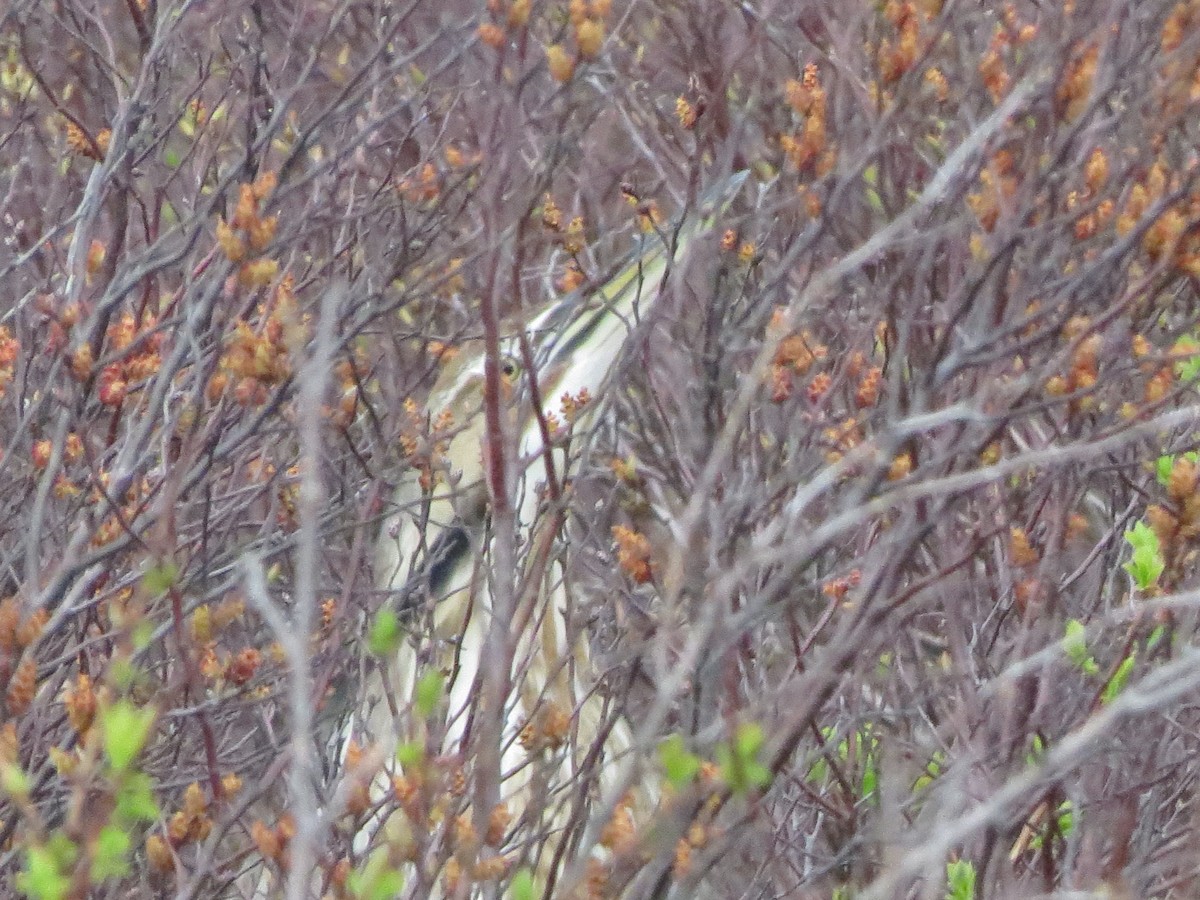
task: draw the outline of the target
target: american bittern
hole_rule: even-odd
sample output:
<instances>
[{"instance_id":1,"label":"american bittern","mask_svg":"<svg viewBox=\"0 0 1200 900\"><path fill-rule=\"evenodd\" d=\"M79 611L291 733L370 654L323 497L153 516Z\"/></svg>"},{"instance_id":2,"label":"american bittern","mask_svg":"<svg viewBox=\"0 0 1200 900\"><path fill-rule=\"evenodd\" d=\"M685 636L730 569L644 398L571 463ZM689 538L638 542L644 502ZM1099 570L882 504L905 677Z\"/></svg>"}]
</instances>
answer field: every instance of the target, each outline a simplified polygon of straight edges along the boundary
<instances>
[{"instance_id":1,"label":"american bittern","mask_svg":"<svg viewBox=\"0 0 1200 900\"><path fill-rule=\"evenodd\" d=\"M615 276L593 292L569 296L516 327L509 327L494 359L501 387L494 402L502 412L486 424L484 393L488 355L481 339L457 347L426 401L439 426L420 440L419 463L399 487L377 551L377 576L411 633L366 687L363 712L351 726L358 747L364 739L386 748L402 746L401 762L387 767L388 780L377 779L373 800L387 798L357 841L361 848L381 826L392 850L418 860L415 895L430 891L471 897L489 879L488 858L508 857L536 870L545 891L563 860L576 850L587 815L585 801L604 785L613 757L631 749L628 723L607 713L607 700L596 691L587 638L566 580L562 542L573 458L567 448L580 446L616 364L636 325L658 297L673 263L745 180L742 172L714 187L684 224L646 234L637 253ZM498 422L516 454L509 500L513 516L507 610L497 608L497 544L486 476ZM488 740L493 767L491 795L467 786L477 783ZM489 734L485 696L502 696L502 707ZM645 808L653 803L654 788L646 786L628 804ZM479 800L500 804L479 816ZM504 687L500 694L487 694L488 682ZM543 415L535 414L535 399L542 398Z\"/></svg>"}]
</instances>

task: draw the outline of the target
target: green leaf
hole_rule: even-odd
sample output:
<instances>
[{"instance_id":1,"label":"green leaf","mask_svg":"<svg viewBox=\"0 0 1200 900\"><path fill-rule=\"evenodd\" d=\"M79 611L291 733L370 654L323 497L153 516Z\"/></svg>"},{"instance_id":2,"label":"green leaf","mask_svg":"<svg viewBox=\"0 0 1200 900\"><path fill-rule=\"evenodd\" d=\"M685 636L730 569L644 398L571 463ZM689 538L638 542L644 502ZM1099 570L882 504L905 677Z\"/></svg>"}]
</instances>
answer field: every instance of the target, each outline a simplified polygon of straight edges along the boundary
<instances>
[{"instance_id":1,"label":"green leaf","mask_svg":"<svg viewBox=\"0 0 1200 900\"><path fill-rule=\"evenodd\" d=\"M973 864L966 860L957 860L947 864L946 869L947 891L945 900L972 900L975 896L975 888L976 874Z\"/></svg>"},{"instance_id":2,"label":"green leaf","mask_svg":"<svg viewBox=\"0 0 1200 900\"><path fill-rule=\"evenodd\" d=\"M113 769L120 773L127 771L145 746L155 719L154 709L140 709L127 700L120 700L108 708L101 711L101 719L105 753Z\"/></svg>"},{"instance_id":3,"label":"green leaf","mask_svg":"<svg viewBox=\"0 0 1200 900\"><path fill-rule=\"evenodd\" d=\"M1068 800L1062 802L1058 808L1055 823L1055 833L1064 838L1068 837L1073 829L1075 818L1072 803ZM1035 850L1041 850L1045 845L1046 838L1051 836L1051 831L1043 826L1030 842L1030 847Z\"/></svg>"},{"instance_id":4,"label":"green leaf","mask_svg":"<svg viewBox=\"0 0 1200 900\"><path fill-rule=\"evenodd\" d=\"M1158 456L1155 466L1156 479L1161 486L1167 486L1174 464L1174 457L1169 455Z\"/></svg>"},{"instance_id":5,"label":"green leaf","mask_svg":"<svg viewBox=\"0 0 1200 900\"><path fill-rule=\"evenodd\" d=\"M34 900L62 900L67 896L71 886L71 879L63 872L56 851L47 846L36 846L27 849L25 869L17 875L16 884L17 889Z\"/></svg>"},{"instance_id":6,"label":"green leaf","mask_svg":"<svg viewBox=\"0 0 1200 900\"><path fill-rule=\"evenodd\" d=\"M537 893L534 878L530 870L524 868L515 873L510 883L509 896L512 900L535 900Z\"/></svg>"},{"instance_id":7,"label":"green leaf","mask_svg":"<svg viewBox=\"0 0 1200 900\"><path fill-rule=\"evenodd\" d=\"M90 875L93 884L99 883L108 878L122 877L130 872L129 860L131 849L131 840L126 831L114 825L106 825L99 831L93 850L93 857Z\"/></svg>"},{"instance_id":8,"label":"green leaf","mask_svg":"<svg viewBox=\"0 0 1200 900\"><path fill-rule=\"evenodd\" d=\"M400 744L397 748L395 756L397 761L402 767L409 768L417 766L423 762L425 754L425 750L423 744L418 741L409 741Z\"/></svg>"},{"instance_id":9,"label":"green leaf","mask_svg":"<svg viewBox=\"0 0 1200 900\"><path fill-rule=\"evenodd\" d=\"M718 748L718 760L723 778L735 793L746 793L753 789L765 788L772 780L772 772L758 761L757 756L766 740L761 727L755 723L744 723L738 727L731 744Z\"/></svg>"},{"instance_id":10,"label":"green leaf","mask_svg":"<svg viewBox=\"0 0 1200 900\"><path fill-rule=\"evenodd\" d=\"M178 567L170 561L163 561L147 569L142 576L142 585L144 590L153 597L158 597L165 593L175 584L178 577Z\"/></svg>"},{"instance_id":11,"label":"green leaf","mask_svg":"<svg viewBox=\"0 0 1200 900\"><path fill-rule=\"evenodd\" d=\"M60 871L64 871L73 866L79 854L79 849L75 842L61 831L55 831L51 835L46 845L46 849L51 855Z\"/></svg>"},{"instance_id":12,"label":"green leaf","mask_svg":"<svg viewBox=\"0 0 1200 900\"><path fill-rule=\"evenodd\" d=\"M1137 522L1132 529L1126 531L1124 537L1132 549L1131 559L1122 566L1134 581L1139 590L1146 591L1153 587L1165 568L1165 561L1162 554L1157 535L1145 522Z\"/></svg>"},{"instance_id":13,"label":"green leaf","mask_svg":"<svg viewBox=\"0 0 1200 900\"><path fill-rule=\"evenodd\" d=\"M154 795L153 782L148 774L137 772L129 772L124 775L119 789L116 794L115 816L119 823L132 823L156 820L159 815L159 809Z\"/></svg>"},{"instance_id":14,"label":"green leaf","mask_svg":"<svg viewBox=\"0 0 1200 900\"><path fill-rule=\"evenodd\" d=\"M861 792L860 800L865 800L874 796L876 791L878 778L878 773L875 763L875 757L874 753L870 753L865 756L863 774L860 788Z\"/></svg>"},{"instance_id":15,"label":"green leaf","mask_svg":"<svg viewBox=\"0 0 1200 900\"><path fill-rule=\"evenodd\" d=\"M828 763L824 756L820 756L812 765L806 775L806 780L814 784L823 784L826 780L829 774Z\"/></svg>"},{"instance_id":16,"label":"green leaf","mask_svg":"<svg viewBox=\"0 0 1200 900\"><path fill-rule=\"evenodd\" d=\"M137 670L128 657L118 657L109 662L109 675L113 683L121 690L128 689L133 683L137 676Z\"/></svg>"},{"instance_id":17,"label":"green leaf","mask_svg":"<svg viewBox=\"0 0 1200 900\"><path fill-rule=\"evenodd\" d=\"M387 848L381 848L372 854L362 869L351 872L347 879L347 886L351 894L361 900L390 900L400 894L404 886L404 878L401 872L389 865Z\"/></svg>"},{"instance_id":18,"label":"green leaf","mask_svg":"<svg viewBox=\"0 0 1200 900\"><path fill-rule=\"evenodd\" d=\"M1069 800L1064 802L1059 806L1058 827L1059 833L1064 837L1069 837L1073 830L1075 817L1073 807Z\"/></svg>"},{"instance_id":19,"label":"green leaf","mask_svg":"<svg viewBox=\"0 0 1200 900\"><path fill-rule=\"evenodd\" d=\"M368 651L376 656L389 656L398 649L402 636L399 620L395 612L389 609L381 609L373 621L368 640Z\"/></svg>"},{"instance_id":20,"label":"green leaf","mask_svg":"<svg viewBox=\"0 0 1200 900\"><path fill-rule=\"evenodd\" d=\"M1031 767L1038 765L1045 751L1045 743L1040 734L1036 734L1032 735L1030 752L1026 756L1026 764Z\"/></svg>"},{"instance_id":21,"label":"green leaf","mask_svg":"<svg viewBox=\"0 0 1200 900\"><path fill-rule=\"evenodd\" d=\"M163 159L164 163L168 168L173 169L178 168L181 162L181 157L177 151L170 149L166 149L163 153Z\"/></svg>"},{"instance_id":22,"label":"green leaf","mask_svg":"<svg viewBox=\"0 0 1200 900\"><path fill-rule=\"evenodd\" d=\"M1145 648L1148 653L1155 648L1166 635L1166 630L1165 626L1159 625L1154 629L1146 640Z\"/></svg>"},{"instance_id":23,"label":"green leaf","mask_svg":"<svg viewBox=\"0 0 1200 900\"><path fill-rule=\"evenodd\" d=\"M814 784L823 784L826 780L829 774L829 766L824 754L821 754L810 767L806 775L806 780ZM824 726L820 729L823 740L827 741L834 735L835 729L829 726ZM845 746L843 743L843 750Z\"/></svg>"},{"instance_id":24,"label":"green leaf","mask_svg":"<svg viewBox=\"0 0 1200 900\"><path fill-rule=\"evenodd\" d=\"M761 726L756 723L744 723L738 727L734 741L736 753L743 758L755 758L766 739Z\"/></svg>"},{"instance_id":25,"label":"green leaf","mask_svg":"<svg viewBox=\"0 0 1200 900\"><path fill-rule=\"evenodd\" d=\"M152 643L155 632L155 627L153 621L147 617L135 623L131 633L131 640L135 648L139 651L145 650Z\"/></svg>"},{"instance_id":26,"label":"green leaf","mask_svg":"<svg viewBox=\"0 0 1200 900\"><path fill-rule=\"evenodd\" d=\"M872 798L876 791L878 782L877 753L879 739L870 727L864 727L855 733L854 738L858 758L861 762L863 772L860 784L860 800L866 800Z\"/></svg>"},{"instance_id":27,"label":"green leaf","mask_svg":"<svg viewBox=\"0 0 1200 900\"><path fill-rule=\"evenodd\" d=\"M894 663L895 656L892 651L885 651L880 654L876 668L876 672L882 677L887 677Z\"/></svg>"},{"instance_id":28,"label":"green leaf","mask_svg":"<svg viewBox=\"0 0 1200 900\"><path fill-rule=\"evenodd\" d=\"M9 796L19 800L27 799L30 792L30 784L28 776L17 763L6 763L0 764L0 788Z\"/></svg>"},{"instance_id":29,"label":"green leaf","mask_svg":"<svg viewBox=\"0 0 1200 900\"><path fill-rule=\"evenodd\" d=\"M1102 698L1103 703L1108 704L1117 698L1124 689L1134 666L1136 658L1136 653L1131 652L1119 665L1103 691Z\"/></svg>"},{"instance_id":30,"label":"green leaf","mask_svg":"<svg viewBox=\"0 0 1200 900\"><path fill-rule=\"evenodd\" d=\"M1061 642L1062 649L1073 664L1082 671L1089 675L1099 674L1099 667L1088 651L1085 626L1078 620L1072 619L1067 622L1064 631L1064 636Z\"/></svg>"},{"instance_id":31,"label":"green leaf","mask_svg":"<svg viewBox=\"0 0 1200 900\"><path fill-rule=\"evenodd\" d=\"M930 786L941 774L941 768L946 756L940 751L935 751L926 766L922 774L915 779L912 792L916 793L924 790Z\"/></svg>"},{"instance_id":32,"label":"green leaf","mask_svg":"<svg viewBox=\"0 0 1200 900\"><path fill-rule=\"evenodd\" d=\"M1184 383L1194 381L1200 374L1200 344L1193 338L1184 335L1178 339L1173 346L1172 353L1177 356L1185 357L1175 362L1175 371L1178 378Z\"/></svg>"},{"instance_id":33,"label":"green leaf","mask_svg":"<svg viewBox=\"0 0 1200 900\"><path fill-rule=\"evenodd\" d=\"M430 669L421 678L416 685L415 696L415 705L417 714L422 718L428 718L437 707L443 695L444 683L445 679L442 673L435 669Z\"/></svg>"},{"instance_id":34,"label":"green leaf","mask_svg":"<svg viewBox=\"0 0 1200 900\"><path fill-rule=\"evenodd\" d=\"M659 759L668 781L677 789L681 789L694 781L701 769L701 760L694 754L687 750L683 737L677 733L666 738L659 746Z\"/></svg>"}]
</instances>

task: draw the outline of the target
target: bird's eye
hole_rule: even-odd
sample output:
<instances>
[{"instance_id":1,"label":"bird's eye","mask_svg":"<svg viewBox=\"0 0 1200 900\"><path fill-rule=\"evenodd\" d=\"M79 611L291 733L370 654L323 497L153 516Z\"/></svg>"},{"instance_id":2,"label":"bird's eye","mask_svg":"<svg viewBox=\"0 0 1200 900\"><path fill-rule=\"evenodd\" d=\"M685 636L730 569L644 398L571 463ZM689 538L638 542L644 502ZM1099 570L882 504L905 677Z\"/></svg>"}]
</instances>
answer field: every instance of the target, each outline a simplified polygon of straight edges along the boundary
<instances>
[{"instance_id":1,"label":"bird's eye","mask_svg":"<svg viewBox=\"0 0 1200 900\"><path fill-rule=\"evenodd\" d=\"M501 362L500 367L502 375L507 379L515 379L519 372L519 366L516 360L511 357L505 357Z\"/></svg>"}]
</instances>

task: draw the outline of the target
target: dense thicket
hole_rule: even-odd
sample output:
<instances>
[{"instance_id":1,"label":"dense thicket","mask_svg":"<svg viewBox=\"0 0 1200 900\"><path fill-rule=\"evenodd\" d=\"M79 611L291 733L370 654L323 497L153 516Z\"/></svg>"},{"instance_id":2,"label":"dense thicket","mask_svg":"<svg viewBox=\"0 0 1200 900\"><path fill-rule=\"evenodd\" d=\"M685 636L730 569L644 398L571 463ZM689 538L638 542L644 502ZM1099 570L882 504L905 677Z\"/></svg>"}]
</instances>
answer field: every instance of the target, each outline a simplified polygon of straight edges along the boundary
<instances>
[{"instance_id":1,"label":"dense thicket","mask_svg":"<svg viewBox=\"0 0 1200 900\"><path fill-rule=\"evenodd\" d=\"M393 487L428 449L426 394L452 347L490 322L605 281L636 240L690 208L705 187L745 168L751 177L717 227L681 258L585 436L557 539L612 715L632 721L645 773L666 785L656 814L613 818L587 834L611 851L607 863L563 854L553 896L696 897L699 883L723 897L1018 897L1109 891L1108 896L1195 896L1197 887L1197 606L1200 211L1200 2L868 0L487 0L16 0L0 13L0 859L0 892L44 897L235 896L250 869L309 870L328 895L380 897L437 884L485 895L538 897L537 841L482 840L454 822L454 798L472 760L433 760L389 801L411 819L435 865L415 880L400 847L351 848L367 810L335 738L375 659L368 639L383 605L371 554Z\"/></svg>"}]
</instances>

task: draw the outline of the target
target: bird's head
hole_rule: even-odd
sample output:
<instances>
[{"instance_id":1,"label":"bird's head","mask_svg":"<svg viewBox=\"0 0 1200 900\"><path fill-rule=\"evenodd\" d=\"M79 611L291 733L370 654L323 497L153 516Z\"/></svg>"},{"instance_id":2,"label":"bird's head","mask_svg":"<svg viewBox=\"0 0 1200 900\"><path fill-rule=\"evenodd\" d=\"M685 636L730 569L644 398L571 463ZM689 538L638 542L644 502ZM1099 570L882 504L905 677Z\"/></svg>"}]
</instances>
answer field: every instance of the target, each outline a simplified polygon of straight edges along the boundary
<instances>
[{"instance_id":1,"label":"bird's head","mask_svg":"<svg viewBox=\"0 0 1200 900\"><path fill-rule=\"evenodd\" d=\"M692 237L712 224L714 218L724 210L745 181L745 171L718 183L698 200L695 210L677 225L641 235L633 253L608 277L596 284L555 299L525 317L501 325L499 366L502 399L523 457L532 458L541 448L541 432L529 398L536 395L553 404L566 393L574 397L585 391L598 398L628 338L659 297L674 261L683 255ZM487 355L483 340L476 338L464 342L447 362L430 395L427 407L435 413L448 411L456 426L446 454L453 486L468 499L459 515L484 511L483 452L486 435L486 417L482 414L485 394ZM532 350L530 358L523 353L523 345Z\"/></svg>"}]
</instances>

